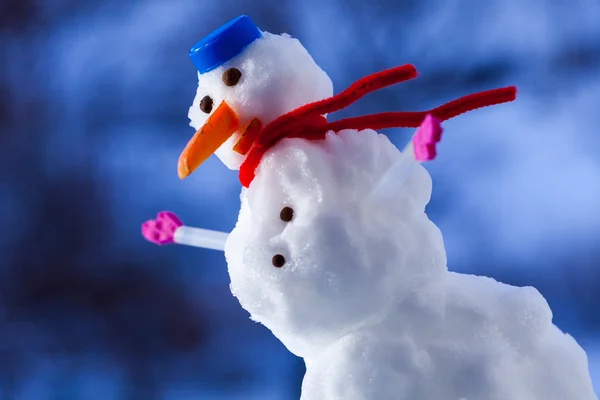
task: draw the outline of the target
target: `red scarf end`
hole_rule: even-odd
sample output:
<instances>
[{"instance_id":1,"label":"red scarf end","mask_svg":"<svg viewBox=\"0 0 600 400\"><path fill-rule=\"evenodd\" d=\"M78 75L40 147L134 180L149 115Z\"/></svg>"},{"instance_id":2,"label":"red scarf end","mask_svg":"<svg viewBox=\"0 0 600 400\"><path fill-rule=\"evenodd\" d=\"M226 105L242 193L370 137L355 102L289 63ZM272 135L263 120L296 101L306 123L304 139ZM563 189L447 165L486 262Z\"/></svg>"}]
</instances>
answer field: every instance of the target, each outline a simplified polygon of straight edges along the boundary
<instances>
[{"instance_id":1,"label":"red scarf end","mask_svg":"<svg viewBox=\"0 0 600 400\"><path fill-rule=\"evenodd\" d=\"M419 127L428 113L442 122L464 113L483 107L514 101L516 97L517 89L513 86L485 91L465 96L428 111L420 112L389 112L350 118L328 123L322 114L329 113L346 107L368 93L415 77L417 71L410 65L385 70L366 77L356 82L345 91L328 99L308 104L278 118L269 124L260 132L256 142L248 154L239 171L239 180L244 187L249 187L255 176L255 172L267 150L276 144L280 139L297 137L309 140L322 140L328 131L338 132L347 129L363 130L368 129L376 130L390 128L411 127L415 128Z\"/></svg>"}]
</instances>

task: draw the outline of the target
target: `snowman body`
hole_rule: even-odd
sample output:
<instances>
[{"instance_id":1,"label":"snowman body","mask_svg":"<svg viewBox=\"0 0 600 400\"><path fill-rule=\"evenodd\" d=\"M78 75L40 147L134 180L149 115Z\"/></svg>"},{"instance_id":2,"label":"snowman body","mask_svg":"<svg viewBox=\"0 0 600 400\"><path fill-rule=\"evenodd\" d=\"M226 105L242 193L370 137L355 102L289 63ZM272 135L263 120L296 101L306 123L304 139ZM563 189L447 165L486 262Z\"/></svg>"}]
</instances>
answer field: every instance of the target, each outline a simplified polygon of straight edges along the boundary
<instances>
[{"instance_id":1,"label":"snowman body","mask_svg":"<svg viewBox=\"0 0 600 400\"><path fill-rule=\"evenodd\" d=\"M285 139L266 154L253 184L242 192L240 218L225 247L232 292L254 320L263 324L295 354L304 358L307 368L300 400L489 400L516 399L529 400L596 399L590 381L585 353L576 342L552 324L552 314L543 297L534 288L517 288L486 278L448 272L442 234L424 213L431 194L431 177L419 163L399 152L387 138L372 131L347 131L329 133L324 141L312 142L301 139ZM395 187L380 188L381 176L404 159L404 177L394 182Z\"/></svg>"}]
</instances>

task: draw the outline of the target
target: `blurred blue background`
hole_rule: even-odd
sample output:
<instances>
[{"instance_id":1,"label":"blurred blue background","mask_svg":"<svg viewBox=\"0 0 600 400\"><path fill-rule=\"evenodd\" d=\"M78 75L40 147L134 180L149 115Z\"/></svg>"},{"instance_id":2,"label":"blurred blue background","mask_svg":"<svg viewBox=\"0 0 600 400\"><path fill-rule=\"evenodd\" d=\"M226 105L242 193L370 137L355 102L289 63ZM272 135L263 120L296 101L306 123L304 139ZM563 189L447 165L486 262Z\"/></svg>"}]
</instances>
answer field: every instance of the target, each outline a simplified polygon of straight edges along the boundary
<instances>
[{"instance_id":1,"label":"blurred blue background","mask_svg":"<svg viewBox=\"0 0 600 400\"><path fill-rule=\"evenodd\" d=\"M139 224L165 208L177 212L188 225L230 231L236 222L240 186L235 173L228 170L214 157L183 183L176 175L177 157L194 131L188 127L187 111L196 90L196 72L187 54L190 47L210 31L237 15L248 13L263 30L296 36L331 77L338 93L361 76L400 64L414 63L421 73L417 80L373 94L332 119L381 111L426 109L471 92L515 83L520 88L518 102L469 113L446 123L438 160L427 165L434 179L434 193L428 211L444 233L451 270L487 275L513 285L535 285L550 302L557 325L574 336L588 352L595 387L600 390L600 111L600 2L596 0L377 0L285 0L135 0L129 1L3 0L0 6L0 201L2 216L0 274L0 399L71 400L297 399L304 368L265 328L251 322L230 293L223 253L177 246L158 247L143 241ZM407 142L412 131L390 130L385 132L400 148Z\"/></svg>"}]
</instances>

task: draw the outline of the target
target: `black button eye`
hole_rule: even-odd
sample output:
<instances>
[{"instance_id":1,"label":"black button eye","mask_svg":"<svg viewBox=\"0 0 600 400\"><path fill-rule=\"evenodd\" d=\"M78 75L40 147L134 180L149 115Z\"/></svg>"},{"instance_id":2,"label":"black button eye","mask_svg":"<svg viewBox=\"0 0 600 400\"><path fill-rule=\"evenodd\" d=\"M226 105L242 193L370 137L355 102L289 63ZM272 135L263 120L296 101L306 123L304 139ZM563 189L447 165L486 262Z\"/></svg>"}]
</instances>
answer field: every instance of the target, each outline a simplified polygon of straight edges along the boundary
<instances>
[{"instance_id":1,"label":"black button eye","mask_svg":"<svg viewBox=\"0 0 600 400\"><path fill-rule=\"evenodd\" d=\"M200 104L200 108L203 112L208 114L212 111L213 105L213 101L211 97L209 96L204 96L201 101Z\"/></svg>"},{"instance_id":2,"label":"black button eye","mask_svg":"<svg viewBox=\"0 0 600 400\"><path fill-rule=\"evenodd\" d=\"M280 213L280 219L285 222L289 222L293 219L294 213L293 209L291 207L287 207L287 206L283 208Z\"/></svg>"},{"instance_id":3,"label":"black button eye","mask_svg":"<svg viewBox=\"0 0 600 400\"><path fill-rule=\"evenodd\" d=\"M272 261L273 266L277 268L282 268L285 264L286 261L283 255L279 254L275 254L277 255L273 256Z\"/></svg>"},{"instance_id":4,"label":"black button eye","mask_svg":"<svg viewBox=\"0 0 600 400\"><path fill-rule=\"evenodd\" d=\"M239 69L235 68L229 68L223 73L222 78L223 81L226 86L232 86L236 85L239 81L242 75L241 71Z\"/></svg>"}]
</instances>

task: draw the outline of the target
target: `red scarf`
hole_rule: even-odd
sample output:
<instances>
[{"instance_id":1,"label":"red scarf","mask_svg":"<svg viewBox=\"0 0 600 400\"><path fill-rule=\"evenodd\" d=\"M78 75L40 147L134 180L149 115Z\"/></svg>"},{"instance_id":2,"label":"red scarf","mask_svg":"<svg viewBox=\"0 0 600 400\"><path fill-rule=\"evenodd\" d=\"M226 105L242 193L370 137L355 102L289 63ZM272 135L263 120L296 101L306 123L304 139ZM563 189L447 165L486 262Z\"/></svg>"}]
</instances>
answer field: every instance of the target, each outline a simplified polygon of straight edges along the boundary
<instances>
[{"instance_id":1,"label":"red scarf","mask_svg":"<svg viewBox=\"0 0 600 400\"><path fill-rule=\"evenodd\" d=\"M415 78L418 71L411 65L404 65L379 72L365 77L357 81L344 91L327 99L307 104L277 118L267 125L259 132L255 141L239 171L239 179L244 187L249 187L255 176L255 172L264 154L280 140L284 138L303 138L309 140L323 140L328 131L338 132L345 129L373 129L419 127L428 113L443 121L478 108L512 101L516 99L516 87L512 86L477 93L465 96L428 111L420 112L388 112L344 119L329 123L323 115L343 109L367 94L385 87Z\"/></svg>"}]
</instances>

